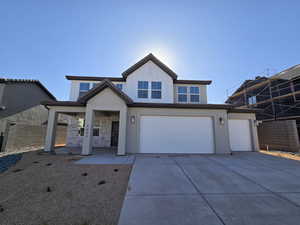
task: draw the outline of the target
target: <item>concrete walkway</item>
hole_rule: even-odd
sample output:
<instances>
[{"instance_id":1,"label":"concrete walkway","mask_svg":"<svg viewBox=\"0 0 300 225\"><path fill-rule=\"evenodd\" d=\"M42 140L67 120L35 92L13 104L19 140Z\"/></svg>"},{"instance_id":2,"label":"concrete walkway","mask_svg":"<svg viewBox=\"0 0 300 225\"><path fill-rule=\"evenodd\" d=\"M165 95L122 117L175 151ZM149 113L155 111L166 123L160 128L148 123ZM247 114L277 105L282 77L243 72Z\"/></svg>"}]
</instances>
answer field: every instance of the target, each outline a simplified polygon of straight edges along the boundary
<instances>
[{"instance_id":1,"label":"concrete walkway","mask_svg":"<svg viewBox=\"0 0 300 225\"><path fill-rule=\"evenodd\" d=\"M229 225L290 225L299 224L300 218L300 162L256 153L237 153L232 156L228 155L184 156L137 156L134 165L130 178L128 189L119 220L119 225Z\"/></svg>"},{"instance_id":2,"label":"concrete walkway","mask_svg":"<svg viewBox=\"0 0 300 225\"><path fill-rule=\"evenodd\" d=\"M97 153L99 154L94 154L90 156L87 156L82 159L75 162L75 164L79 164L96 165L104 165L123 164L133 164L135 157L134 155L122 156L118 156L113 153Z\"/></svg>"}]
</instances>

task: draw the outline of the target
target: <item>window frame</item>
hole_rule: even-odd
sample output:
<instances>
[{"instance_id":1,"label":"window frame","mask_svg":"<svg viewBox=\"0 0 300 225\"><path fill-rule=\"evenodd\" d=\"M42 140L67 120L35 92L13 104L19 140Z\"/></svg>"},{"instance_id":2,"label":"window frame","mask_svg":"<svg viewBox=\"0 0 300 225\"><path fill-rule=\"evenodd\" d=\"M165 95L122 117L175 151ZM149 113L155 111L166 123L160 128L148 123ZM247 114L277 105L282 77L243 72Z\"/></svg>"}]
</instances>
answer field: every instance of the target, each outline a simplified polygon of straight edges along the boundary
<instances>
[{"instance_id":1,"label":"window frame","mask_svg":"<svg viewBox=\"0 0 300 225\"><path fill-rule=\"evenodd\" d=\"M177 86L176 87L176 99L178 103L195 104L200 104L201 98L201 87L193 85L179 85ZM192 100L193 96L194 97L196 96L198 97L197 101ZM185 101L184 101L181 99L184 95ZM185 91L179 90L182 89L180 88L185 89ZM198 91L196 91L192 89L196 89Z\"/></svg>"},{"instance_id":2,"label":"window frame","mask_svg":"<svg viewBox=\"0 0 300 225\"><path fill-rule=\"evenodd\" d=\"M149 90L149 83L148 81L138 81L137 94L137 98L146 99L150 98L149 97L149 92L148 94ZM143 82L146 84L147 84L147 88L141 87L140 88L140 84ZM147 97L142 97L138 94L140 93L143 92L147 94L145 96Z\"/></svg>"},{"instance_id":3,"label":"window frame","mask_svg":"<svg viewBox=\"0 0 300 225\"><path fill-rule=\"evenodd\" d=\"M93 127L93 137L99 137L100 135L100 127ZM98 135L95 135L95 132L97 129Z\"/></svg>"},{"instance_id":4,"label":"window frame","mask_svg":"<svg viewBox=\"0 0 300 225\"><path fill-rule=\"evenodd\" d=\"M257 99L255 95L253 96L248 97L248 105L252 105L257 103Z\"/></svg>"},{"instance_id":5,"label":"window frame","mask_svg":"<svg viewBox=\"0 0 300 225\"><path fill-rule=\"evenodd\" d=\"M123 90L123 83L116 83L115 85L119 90ZM121 87L120 88L120 86L121 86Z\"/></svg>"},{"instance_id":6,"label":"window frame","mask_svg":"<svg viewBox=\"0 0 300 225\"><path fill-rule=\"evenodd\" d=\"M90 90L90 85L91 87L90 83L86 82L80 82L79 85L79 96L78 94L79 98L81 97ZM86 89L84 88L83 90L82 85L87 85L88 88Z\"/></svg>"},{"instance_id":7,"label":"window frame","mask_svg":"<svg viewBox=\"0 0 300 225\"><path fill-rule=\"evenodd\" d=\"M162 99L162 82L160 81L151 81L151 99ZM158 88L153 88L153 86L156 86L152 84L156 83L159 84L160 87ZM154 98L153 93L159 93L159 97L155 97Z\"/></svg>"},{"instance_id":8,"label":"window frame","mask_svg":"<svg viewBox=\"0 0 300 225\"><path fill-rule=\"evenodd\" d=\"M91 83L91 89L97 86L99 83Z\"/></svg>"},{"instance_id":9,"label":"window frame","mask_svg":"<svg viewBox=\"0 0 300 225\"><path fill-rule=\"evenodd\" d=\"M176 93L177 98L177 102L182 103L188 103L188 86L176 86L176 90L177 94ZM180 99L180 96L185 96L185 101L181 101ZM183 88L187 90L184 92L179 91L180 88Z\"/></svg>"},{"instance_id":10,"label":"window frame","mask_svg":"<svg viewBox=\"0 0 300 225\"><path fill-rule=\"evenodd\" d=\"M194 103L195 104L200 103L200 87L196 86L189 86L189 93L190 91L189 96L190 103ZM192 101L192 96L196 97L195 96L199 97L198 98L198 101ZM194 93L192 92L192 88L196 88L198 91L198 93Z\"/></svg>"},{"instance_id":11,"label":"window frame","mask_svg":"<svg viewBox=\"0 0 300 225\"><path fill-rule=\"evenodd\" d=\"M85 119L83 118L79 118L78 121L79 127L78 132L78 136L84 136L85 121Z\"/></svg>"}]
</instances>

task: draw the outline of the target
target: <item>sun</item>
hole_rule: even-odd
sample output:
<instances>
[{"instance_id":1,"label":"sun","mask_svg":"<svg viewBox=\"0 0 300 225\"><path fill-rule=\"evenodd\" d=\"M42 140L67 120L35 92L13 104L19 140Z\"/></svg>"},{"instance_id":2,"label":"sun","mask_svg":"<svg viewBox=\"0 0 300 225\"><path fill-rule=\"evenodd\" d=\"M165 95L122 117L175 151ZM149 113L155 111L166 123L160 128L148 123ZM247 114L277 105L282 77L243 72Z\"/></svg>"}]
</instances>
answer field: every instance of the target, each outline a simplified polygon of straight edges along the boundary
<instances>
[{"instance_id":1,"label":"sun","mask_svg":"<svg viewBox=\"0 0 300 225\"><path fill-rule=\"evenodd\" d=\"M160 47L157 47L153 48L147 48L143 49L139 55L139 58L142 58L151 53L156 57L162 62L168 66L172 68L173 66L174 68L174 61L172 57L172 54L166 48Z\"/></svg>"}]
</instances>

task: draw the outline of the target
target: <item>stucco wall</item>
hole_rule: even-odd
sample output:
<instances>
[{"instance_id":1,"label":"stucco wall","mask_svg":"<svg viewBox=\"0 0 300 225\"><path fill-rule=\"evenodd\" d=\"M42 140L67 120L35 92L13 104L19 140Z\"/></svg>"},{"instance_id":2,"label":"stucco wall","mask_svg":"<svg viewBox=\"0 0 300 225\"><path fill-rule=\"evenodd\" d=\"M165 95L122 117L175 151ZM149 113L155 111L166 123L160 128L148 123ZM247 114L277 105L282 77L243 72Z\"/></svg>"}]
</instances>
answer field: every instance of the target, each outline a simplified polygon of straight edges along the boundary
<instances>
[{"instance_id":1,"label":"stucco wall","mask_svg":"<svg viewBox=\"0 0 300 225\"><path fill-rule=\"evenodd\" d=\"M132 73L128 76L126 82L113 82L114 84L121 83L123 84L123 91L132 98L135 102L145 102L168 103L174 103L174 96L173 79L166 73L162 70L155 64L151 60L138 69ZM143 99L137 98L137 89L138 81L162 81L162 99L151 99L151 82L149 85L148 99ZM79 87L80 83L90 83L90 88L92 83L99 83L99 81L78 81L74 80L71 82L70 95L70 100L74 101L77 100L79 93Z\"/></svg>"},{"instance_id":2,"label":"stucco wall","mask_svg":"<svg viewBox=\"0 0 300 225\"><path fill-rule=\"evenodd\" d=\"M5 110L0 110L0 119L17 113L21 112L34 106L40 105L40 102L43 101L47 100L51 100L51 98L38 86L34 83L12 83L10 84L5 84L2 100L1 104L5 106Z\"/></svg>"},{"instance_id":3,"label":"stucco wall","mask_svg":"<svg viewBox=\"0 0 300 225\"><path fill-rule=\"evenodd\" d=\"M228 131L227 114L226 110L216 110L194 109L183 109L153 108L129 108L128 117L135 116L135 123L131 123L128 119L127 130L127 152L134 153L139 153L140 127L140 117L143 115L150 115L165 116L163 115L172 116L205 116L212 117L213 121L214 139L215 149L215 153L229 153L230 149ZM224 119L225 123L222 125L219 121L220 116Z\"/></svg>"},{"instance_id":4,"label":"stucco wall","mask_svg":"<svg viewBox=\"0 0 300 225\"><path fill-rule=\"evenodd\" d=\"M300 148L299 144L299 140L297 128L295 120L284 120L280 121L276 121L264 122L259 125L258 130L258 135L261 149L277 150L286 151L299 152Z\"/></svg>"},{"instance_id":5,"label":"stucco wall","mask_svg":"<svg viewBox=\"0 0 300 225\"><path fill-rule=\"evenodd\" d=\"M155 64L151 61L148 61L148 62L135 71L130 74L127 78L126 83L125 93L126 93L136 102L145 102L166 103L172 103L174 102L173 91L173 80L167 73L162 70ZM148 81L149 83L149 89L148 98L142 99L137 97L137 91L138 81ZM160 99L152 99L151 96L151 81L161 81L162 85L162 98Z\"/></svg>"}]
</instances>

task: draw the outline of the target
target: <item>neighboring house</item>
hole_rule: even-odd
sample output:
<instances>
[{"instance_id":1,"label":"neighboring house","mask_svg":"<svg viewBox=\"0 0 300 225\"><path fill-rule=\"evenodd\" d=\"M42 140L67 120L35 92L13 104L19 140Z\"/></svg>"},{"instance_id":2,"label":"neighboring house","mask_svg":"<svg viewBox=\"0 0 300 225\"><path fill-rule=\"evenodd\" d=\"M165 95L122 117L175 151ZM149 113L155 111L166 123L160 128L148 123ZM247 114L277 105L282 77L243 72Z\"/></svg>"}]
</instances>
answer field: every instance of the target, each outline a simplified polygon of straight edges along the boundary
<instances>
[{"instance_id":1,"label":"neighboring house","mask_svg":"<svg viewBox=\"0 0 300 225\"><path fill-rule=\"evenodd\" d=\"M1 151L4 152L31 150L45 147L44 146L44 140L46 125L42 125L47 121L48 115L48 111L44 106L40 104L41 101L50 100L56 100L54 96L37 80L11 79L0 78L0 132L1 140L0 138ZM67 128L61 128L60 130L62 130ZM58 137L62 137L62 135L58 135Z\"/></svg>"},{"instance_id":2,"label":"neighboring house","mask_svg":"<svg viewBox=\"0 0 300 225\"><path fill-rule=\"evenodd\" d=\"M77 76L65 76L71 82L70 101L49 101L42 103L50 109L49 114L45 151L53 150L53 143L55 136L55 127L58 113L64 113L72 116L68 129L67 146L74 147L82 146L82 155L92 154L92 147L117 147L117 154L122 155L129 153L229 153L233 151L247 151L258 150L255 115L254 110L236 109L231 105L225 104L207 104L207 87L212 81L196 80L179 80L177 74L151 54L141 60L122 73L122 77L99 77Z\"/></svg>"},{"instance_id":3,"label":"neighboring house","mask_svg":"<svg viewBox=\"0 0 300 225\"><path fill-rule=\"evenodd\" d=\"M241 108L246 108L250 109L255 108L260 109L256 115L257 119L263 122L259 127L259 141L262 148L268 148L282 150L299 151L300 147L299 144L300 110L300 64L269 77L257 77L253 80L247 80L227 99L226 103L233 104Z\"/></svg>"}]
</instances>

